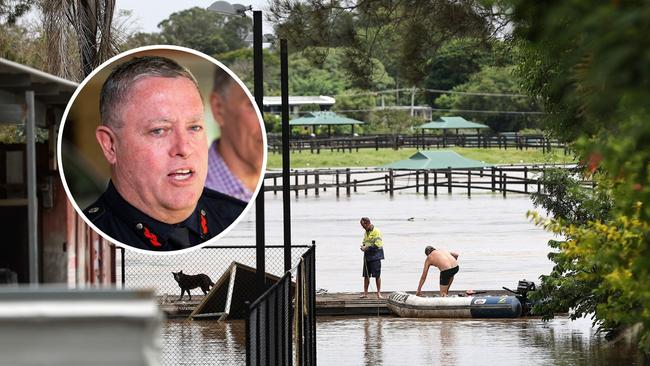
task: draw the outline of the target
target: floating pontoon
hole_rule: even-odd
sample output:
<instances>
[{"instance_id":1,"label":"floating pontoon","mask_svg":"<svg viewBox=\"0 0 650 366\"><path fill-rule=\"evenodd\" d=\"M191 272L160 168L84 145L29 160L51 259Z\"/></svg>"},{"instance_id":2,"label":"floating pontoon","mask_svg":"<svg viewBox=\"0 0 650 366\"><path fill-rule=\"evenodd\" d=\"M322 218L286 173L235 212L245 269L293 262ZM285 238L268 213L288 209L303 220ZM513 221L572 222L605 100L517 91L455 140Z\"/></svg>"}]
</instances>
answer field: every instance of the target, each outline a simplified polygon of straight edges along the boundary
<instances>
[{"instance_id":1,"label":"floating pontoon","mask_svg":"<svg viewBox=\"0 0 650 366\"><path fill-rule=\"evenodd\" d=\"M503 287L515 295L490 296L440 297L421 297L403 292L396 292L391 294L387 302L387 306L391 312L401 317L426 318L514 318L530 314L531 305L526 293L535 289L534 283L522 279L518 285L517 292Z\"/></svg>"}]
</instances>

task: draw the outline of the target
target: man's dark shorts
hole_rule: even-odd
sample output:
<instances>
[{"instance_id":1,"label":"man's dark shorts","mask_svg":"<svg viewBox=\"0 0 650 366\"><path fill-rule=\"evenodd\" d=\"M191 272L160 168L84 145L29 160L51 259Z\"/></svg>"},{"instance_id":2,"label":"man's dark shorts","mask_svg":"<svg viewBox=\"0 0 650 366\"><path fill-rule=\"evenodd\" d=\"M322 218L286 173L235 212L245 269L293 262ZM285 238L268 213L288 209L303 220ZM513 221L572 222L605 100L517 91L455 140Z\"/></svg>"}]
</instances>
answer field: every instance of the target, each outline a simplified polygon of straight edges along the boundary
<instances>
[{"instance_id":1,"label":"man's dark shorts","mask_svg":"<svg viewBox=\"0 0 650 366\"><path fill-rule=\"evenodd\" d=\"M366 262L364 259L363 272L362 276L365 277L372 277L379 278L381 273L381 260Z\"/></svg>"},{"instance_id":2,"label":"man's dark shorts","mask_svg":"<svg viewBox=\"0 0 650 366\"><path fill-rule=\"evenodd\" d=\"M447 269L448 270L441 271L440 276L440 285L446 286L449 285L451 279L459 270L459 266L455 266L455 267Z\"/></svg>"}]
</instances>

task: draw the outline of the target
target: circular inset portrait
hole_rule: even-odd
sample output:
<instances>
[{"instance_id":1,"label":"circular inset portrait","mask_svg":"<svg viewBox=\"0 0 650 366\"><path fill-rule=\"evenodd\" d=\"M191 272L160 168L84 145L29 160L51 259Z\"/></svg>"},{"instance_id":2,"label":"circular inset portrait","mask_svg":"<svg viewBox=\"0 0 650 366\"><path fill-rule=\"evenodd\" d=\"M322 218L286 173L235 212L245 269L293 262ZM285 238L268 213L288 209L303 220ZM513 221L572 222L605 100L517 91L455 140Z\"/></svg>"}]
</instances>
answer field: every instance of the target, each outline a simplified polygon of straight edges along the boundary
<instances>
[{"instance_id":1,"label":"circular inset portrait","mask_svg":"<svg viewBox=\"0 0 650 366\"><path fill-rule=\"evenodd\" d=\"M82 82L67 106L59 134L58 157L66 193L76 209L89 225L103 236L119 245L140 250L163 252L183 250L205 244L223 235L244 215L260 188L266 161L266 136L260 112L250 93L238 77L217 60L191 49L173 46L150 46L135 49L119 55L104 63Z\"/></svg>"}]
</instances>

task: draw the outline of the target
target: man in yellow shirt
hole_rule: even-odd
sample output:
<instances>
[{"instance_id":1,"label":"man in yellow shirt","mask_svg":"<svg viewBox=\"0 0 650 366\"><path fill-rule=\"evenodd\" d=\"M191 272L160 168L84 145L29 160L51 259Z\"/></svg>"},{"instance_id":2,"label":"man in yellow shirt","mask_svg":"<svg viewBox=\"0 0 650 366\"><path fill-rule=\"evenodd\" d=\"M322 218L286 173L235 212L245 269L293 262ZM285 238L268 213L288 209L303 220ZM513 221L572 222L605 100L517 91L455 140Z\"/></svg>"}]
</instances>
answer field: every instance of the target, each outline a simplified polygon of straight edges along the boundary
<instances>
[{"instance_id":1,"label":"man in yellow shirt","mask_svg":"<svg viewBox=\"0 0 650 366\"><path fill-rule=\"evenodd\" d=\"M360 248L364 253L363 273L364 281L364 293L360 298L367 298L369 285L370 281L370 277L375 277L377 294L377 298L383 298L381 295L381 262L384 258L383 243L381 236L381 232L373 225L368 217L364 217L359 221L365 232L363 242Z\"/></svg>"}]
</instances>

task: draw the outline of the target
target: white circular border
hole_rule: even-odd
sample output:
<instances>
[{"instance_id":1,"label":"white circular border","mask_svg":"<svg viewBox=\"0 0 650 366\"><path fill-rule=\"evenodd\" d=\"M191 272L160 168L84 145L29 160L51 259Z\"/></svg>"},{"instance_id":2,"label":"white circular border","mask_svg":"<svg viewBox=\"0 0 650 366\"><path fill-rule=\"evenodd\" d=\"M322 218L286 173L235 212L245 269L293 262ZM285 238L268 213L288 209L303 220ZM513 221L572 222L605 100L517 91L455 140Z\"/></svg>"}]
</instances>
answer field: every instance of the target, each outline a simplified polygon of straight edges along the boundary
<instances>
[{"instance_id":1,"label":"white circular border","mask_svg":"<svg viewBox=\"0 0 650 366\"><path fill-rule=\"evenodd\" d=\"M84 222L105 239L119 247L145 254L162 255L173 255L191 252L211 244L223 237L238 224L251 208L256 199L264 180L266 170L268 150L266 131L262 115L254 98L246 86L235 73L219 61L198 51L185 47L170 45L153 45L134 48L114 56L97 67L80 83L70 99L62 116L57 139L57 162L62 183L68 199ZM250 201L238 217L220 233L204 242L185 249L166 251L157 251L141 249L118 241L105 233L98 228L90 221L79 207L71 194L64 174L61 156L62 137L68 114L78 95L85 86L98 72L122 58L135 53L151 50L171 50L189 53L202 58L221 68L231 76L246 93L254 107L262 130L263 140L263 162L259 181Z\"/></svg>"}]
</instances>

